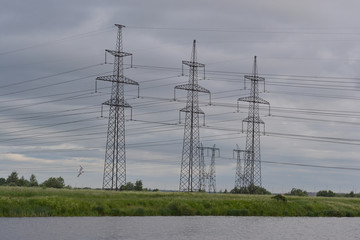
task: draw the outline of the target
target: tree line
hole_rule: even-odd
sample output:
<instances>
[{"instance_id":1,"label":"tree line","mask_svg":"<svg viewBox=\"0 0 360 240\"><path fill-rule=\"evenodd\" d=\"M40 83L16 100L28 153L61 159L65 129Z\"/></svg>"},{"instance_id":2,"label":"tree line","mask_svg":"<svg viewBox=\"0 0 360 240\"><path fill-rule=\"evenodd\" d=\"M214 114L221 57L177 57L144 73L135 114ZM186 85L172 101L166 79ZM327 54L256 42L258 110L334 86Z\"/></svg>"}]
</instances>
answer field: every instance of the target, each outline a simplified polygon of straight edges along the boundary
<instances>
[{"instance_id":1,"label":"tree line","mask_svg":"<svg viewBox=\"0 0 360 240\"><path fill-rule=\"evenodd\" d=\"M360 195L360 194L355 194L353 190L349 193L340 194L338 193L334 193L333 191L329 190L321 190L316 193L317 198L318 197L358 197L359 199ZM302 196L307 196L309 195L307 191L301 190L302 189L293 188L290 192L285 194L285 195Z\"/></svg>"},{"instance_id":2,"label":"tree line","mask_svg":"<svg viewBox=\"0 0 360 240\"><path fill-rule=\"evenodd\" d=\"M63 188L65 187L65 183L63 178L62 177L54 178L56 177L51 177L43 182L39 184L34 174L31 174L29 180L25 179L23 175L20 179L17 172L13 171L6 179L4 178L0 178L0 186L11 186L32 187L37 187L58 188Z\"/></svg>"},{"instance_id":3,"label":"tree line","mask_svg":"<svg viewBox=\"0 0 360 240\"><path fill-rule=\"evenodd\" d=\"M250 194L265 195L272 194L264 188L258 186L252 185L251 185L247 187L241 187L240 189L236 187L230 191L230 193L235 194ZM356 197L360 198L360 193L356 194L352 191L349 193L345 193L341 194L332 192L334 191L328 190L321 190L316 193L317 198L318 197ZM293 189L289 192L284 194L284 195L293 196L309 196L308 192L304 190L296 188L291 188ZM224 193L228 193L226 189Z\"/></svg>"}]
</instances>

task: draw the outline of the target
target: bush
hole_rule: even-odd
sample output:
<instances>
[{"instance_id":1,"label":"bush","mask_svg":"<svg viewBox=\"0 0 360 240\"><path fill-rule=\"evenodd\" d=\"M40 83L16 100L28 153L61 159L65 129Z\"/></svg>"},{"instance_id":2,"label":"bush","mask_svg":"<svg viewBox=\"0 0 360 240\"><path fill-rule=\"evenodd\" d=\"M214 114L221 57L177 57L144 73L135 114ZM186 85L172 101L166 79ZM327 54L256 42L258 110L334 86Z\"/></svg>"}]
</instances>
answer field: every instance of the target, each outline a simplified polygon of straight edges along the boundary
<instances>
[{"instance_id":1,"label":"bush","mask_svg":"<svg viewBox=\"0 0 360 240\"><path fill-rule=\"evenodd\" d=\"M301 196L308 196L308 193L306 191L299 189L295 188L291 188L293 189L288 193L286 195Z\"/></svg>"},{"instance_id":2,"label":"bush","mask_svg":"<svg viewBox=\"0 0 360 240\"><path fill-rule=\"evenodd\" d=\"M278 200L277 201L287 202L287 201L286 197L280 194L276 195L271 198Z\"/></svg>"},{"instance_id":3,"label":"bush","mask_svg":"<svg viewBox=\"0 0 360 240\"><path fill-rule=\"evenodd\" d=\"M135 184L131 182L127 182L126 185L122 185L120 188L120 191L142 191L143 189L143 185L142 180L137 180L135 183Z\"/></svg>"},{"instance_id":4,"label":"bush","mask_svg":"<svg viewBox=\"0 0 360 240\"><path fill-rule=\"evenodd\" d=\"M55 188L64 188L65 186L64 179L61 177L56 178L52 177L51 176L48 180L44 181L41 185L42 187Z\"/></svg>"},{"instance_id":5,"label":"bush","mask_svg":"<svg viewBox=\"0 0 360 240\"><path fill-rule=\"evenodd\" d=\"M327 190L322 190L318 192L317 192L316 196L321 197L335 197L335 193L330 190L326 191Z\"/></svg>"},{"instance_id":6,"label":"bush","mask_svg":"<svg viewBox=\"0 0 360 240\"><path fill-rule=\"evenodd\" d=\"M0 186L7 184L6 183L6 179L4 178L0 178Z\"/></svg>"},{"instance_id":7,"label":"bush","mask_svg":"<svg viewBox=\"0 0 360 240\"><path fill-rule=\"evenodd\" d=\"M230 191L230 193L237 194L251 194L266 195L270 195L271 193L264 188L263 188L259 186L251 185L247 187L242 187L239 189L236 187Z\"/></svg>"}]
</instances>

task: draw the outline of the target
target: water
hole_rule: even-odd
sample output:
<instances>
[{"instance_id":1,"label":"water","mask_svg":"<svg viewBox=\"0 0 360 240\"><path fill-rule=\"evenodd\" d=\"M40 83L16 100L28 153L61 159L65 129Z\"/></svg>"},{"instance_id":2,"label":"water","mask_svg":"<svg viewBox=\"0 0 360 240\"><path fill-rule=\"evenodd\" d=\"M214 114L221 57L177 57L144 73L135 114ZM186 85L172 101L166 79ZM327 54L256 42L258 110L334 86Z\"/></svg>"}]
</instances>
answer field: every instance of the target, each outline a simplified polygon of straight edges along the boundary
<instances>
[{"instance_id":1,"label":"water","mask_svg":"<svg viewBox=\"0 0 360 240\"><path fill-rule=\"evenodd\" d=\"M318 240L327 239L360 239L360 218L305 218L301 217L297 218L267 217L65 217L51 217L47 218L0 218L0 240L65 240L69 239L74 240L83 240L122 239L126 240L130 239L143 240L167 240L171 239L178 240L182 239L193 240L214 239L218 240L227 239L249 239L253 240L272 239L287 239L291 240L304 239L314 239Z\"/></svg>"}]
</instances>

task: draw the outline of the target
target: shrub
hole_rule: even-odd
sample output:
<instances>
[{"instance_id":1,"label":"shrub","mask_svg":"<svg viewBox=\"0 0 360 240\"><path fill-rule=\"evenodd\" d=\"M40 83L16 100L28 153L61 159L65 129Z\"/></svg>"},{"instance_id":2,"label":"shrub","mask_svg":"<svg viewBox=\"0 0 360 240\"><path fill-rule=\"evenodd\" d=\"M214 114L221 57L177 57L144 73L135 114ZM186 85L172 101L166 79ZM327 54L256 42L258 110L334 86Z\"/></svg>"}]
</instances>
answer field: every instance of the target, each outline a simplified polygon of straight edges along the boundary
<instances>
[{"instance_id":1,"label":"shrub","mask_svg":"<svg viewBox=\"0 0 360 240\"><path fill-rule=\"evenodd\" d=\"M330 190L326 191L327 190L322 190L318 192L317 192L316 196L321 197L335 197L335 193Z\"/></svg>"},{"instance_id":2,"label":"shrub","mask_svg":"<svg viewBox=\"0 0 360 240\"><path fill-rule=\"evenodd\" d=\"M55 188L64 188L65 186L64 179L61 177L56 178L52 177L50 177L50 178L42 183L42 187Z\"/></svg>"},{"instance_id":3,"label":"shrub","mask_svg":"<svg viewBox=\"0 0 360 240\"><path fill-rule=\"evenodd\" d=\"M293 189L288 193L286 195L301 196L308 196L308 193L306 191L299 189L295 188L291 188Z\"/></svg>"},{"instance_id":4,"label":"shrub","mask_svg":"<svg viewBox=\"0 0 360 240\"><path fill-rule=\"evenodd\" d=\"M251 194L266 195L270 195L271 193L264 188L259 186L251 185L247 186L249 187L242 187L239 189L236 187L230 191L231 193L238 194Z\"/></svg>"},{"instance_id":5,"label":"shrub","mask_svg":"<svg viewBox=\"0 0 360 240\"><path fill-rule=\"evenodd\" d=\"M0 186L7 184L6 183L6 179L4 178L0 178Z\"/></svg>"},{"instance_id":6,"label":"shrub","mask_svg":"<svg viewBox=\"0 0 360 240\"><path fill-rule=\"evenodd\" d=\"M286 197L280 194L276 195L271 198L278 200L277 201L287 202L287 201Z\"/></svg>"}]
</instances>

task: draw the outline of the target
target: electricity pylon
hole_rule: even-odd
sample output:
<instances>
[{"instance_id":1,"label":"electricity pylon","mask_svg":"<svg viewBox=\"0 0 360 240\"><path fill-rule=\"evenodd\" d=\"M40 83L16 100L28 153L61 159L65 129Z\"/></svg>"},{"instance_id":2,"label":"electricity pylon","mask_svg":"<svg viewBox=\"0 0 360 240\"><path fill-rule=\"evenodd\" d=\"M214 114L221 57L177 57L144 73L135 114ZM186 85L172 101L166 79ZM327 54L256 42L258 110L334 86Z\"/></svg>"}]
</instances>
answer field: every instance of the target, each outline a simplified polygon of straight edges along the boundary
<instances>
[{"instance_id":1,"label":"electricity pylon","mask_svg":"<svg viewBox=\"0 0 360 240\"><path fill-rule=\"evenodd\" d=\"M239 98L238 101L243 101L249 103L248 113L248 117L243 120L243 122L247 122L247 132L244 164L244 168L243 181L242 183L244 187L262 186L261 177L261 162L260 139L260 124L265 124L261 119L259 113L259 104L264 104L269 105L270 110L270 103L263 99L259 97L259 82L264 82L265 86L265 78L258 76L257 67L257 60L255 55L254 59L252 75L244 75L244 83L247 79L251 82L250 95L251 96Z\"/></svg>"},{"instance_id":2,"label":"electricity pylon","mask_svg":"<svg viewBox=\"0 0 360 240\"><path fill-rule=\"evenodd\" d=\"M201 190L206 191L206 186L208 186L208 190L209 194L211 192L215 193L216 191L216 179L215 162L215 158L216 152L217 150L220 154L220 149L215 147L215 143L213 147L203 147L201 143L200 149L201 161L201 189ZM205 159L204 154L204 150L211 151L211 159L208 172L206 169ZM208 156L208 151L207 154Z\"/></svg>"},{"instance_id":3,"label":"electricity pylon","mask_svg":"<svg viewBox=\"0 0 360 240\"><path fill-rule=\"evenodd\" d=\"M237 144L237 148L233 150L233 156L234 158L234 153L236 153L236 161L237 159L236 167L235 182L235 186L238 190L239 189L243 186L243 180L244 178L242 170L243 170L242 163L242 161L240 160L245 159L240 156L245 154L245 150L241 150Z\"/></svg>"},{"instance_id":4,"label":"electricity pylon","mask_svg":"<svg viewBox=\"0 0 360 240\"><path fill-rule=\"evenodd\" d=\"M110 99L101 105L109 105L109 110L108 127L104 167L103 184L103 189L114 190L120 190L121 185L126 185L126 163L125 140L125 116L124 109L132 107L125 101L124 92L124 84L139 85L138 83L124 76L123 57L132 56L132 54L130 53L123 52L122 33L122 29L126 26L115 24L118 29L116 46L116 50L105 50L105 57L107 52L114 56L114 66L112 75L97 77L96 80L112 82L111 95Z\"/></svg>"},{"instance_id":5,"label":"electricity pylon","mask_svg":"<svg viewBox=\"0 0 360 240\"><path fill-rule=\"evenodd\" d=\"M180 113L185 111L185 122L183 144L181 167L180 178L179 191L187 191L192 192L201 190L201 169L199 149L200 143L199 120L199 114L205 114L199 107L198 93L201 92L210 94L210 91L198 85L198 68L204 68L205 65L197 62L196 45L196 40L194 40L191 57L191 61L182 61L183 65L189 66L189 79L188 84L179 85L174 88L176 89L187 90L187 100L186 107L180 110Z\"/></svg>"}]
</instances>

